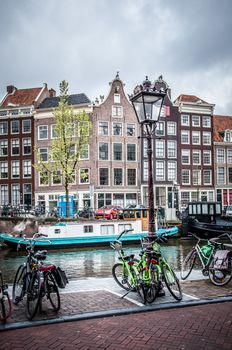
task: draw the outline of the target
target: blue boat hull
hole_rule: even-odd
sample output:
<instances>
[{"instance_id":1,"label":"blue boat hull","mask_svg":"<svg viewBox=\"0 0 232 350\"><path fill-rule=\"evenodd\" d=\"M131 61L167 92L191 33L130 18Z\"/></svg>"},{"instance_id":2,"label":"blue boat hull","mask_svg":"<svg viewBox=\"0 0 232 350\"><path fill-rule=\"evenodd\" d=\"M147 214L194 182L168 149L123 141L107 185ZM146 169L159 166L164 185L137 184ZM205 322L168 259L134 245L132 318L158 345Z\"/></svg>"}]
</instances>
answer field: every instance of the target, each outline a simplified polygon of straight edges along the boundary
<instances>
[{"instance_id":1,"label":"blue boat hull","mask_svg":"<svg viewBox=\"0 0 232 350\"><path fill-rule=\"evenodd\" d=\"M38 249L43 248L55 249L64 248L84 247L93 246L108 246L110 242L111 242L117 239L117 235L108 235L106 236L99 236L75 237L43 238L38 240L35 245ZM11 235L5 234L0 234L0 240L8 246L12 248L16 249L19 242L21 246L28 244L28 240L24 242L22 237L15 237ZM147 232L144 233L130 234L123 235L120 240L121 240L125 243L132 243L139 242L141 238L147 237ZM178 227L173 227L168 229L159 229L157 232L158 237L163 234L167 237L172 236L178 233Z\"/></svg>"}]
</instances>

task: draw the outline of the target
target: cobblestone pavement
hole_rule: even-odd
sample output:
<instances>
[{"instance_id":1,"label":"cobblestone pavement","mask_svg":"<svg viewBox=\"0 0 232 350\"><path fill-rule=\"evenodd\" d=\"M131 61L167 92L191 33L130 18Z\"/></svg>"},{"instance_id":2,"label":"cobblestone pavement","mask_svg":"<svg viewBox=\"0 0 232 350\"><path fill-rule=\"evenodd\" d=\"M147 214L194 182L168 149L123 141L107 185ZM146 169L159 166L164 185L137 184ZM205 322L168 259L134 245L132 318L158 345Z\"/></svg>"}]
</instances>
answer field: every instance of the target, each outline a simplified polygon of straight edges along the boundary
<instances>
[{"instance_id":1,"label":"cobblestone pavement","mask_svg":"<svg viewBox=\"0 0 232 350\"><path fill-rule=\"evenodd\" d=\"M143 306L140 302L136 293L129 293L126 298L121 298L126 292L117 285L112 278L97 279L93 278L91 279L70 282L66 289L61 290L61 308L58 312L54 312L49 301L43 299L42 311L38 313L34 319L34 321L53 319L60 319L67 316L82 315L88 313L93 313L104 311L126 309L130 309ZM207 278L203 280L194 280L181 282L183 293L183 301L189 301L201 299L214 298L226 296L232 296L232 283L222 287L213 286ZM17 305L14 305L12 315L7 321L7 325L28 321L25 314L25 299ZM181 304L172 297L166 289L166 296L158 298L152 304L148 304L146 309L161 304ZM0 325L0 331L3 326Z\"/></svg>"},{"instance_id":2,"label":"cobblestone pavement","mask_svg":"<svg viewBox=\"0 0 232 350\"><path fill-rule=\"evenodd\" d=\"M177 349L188 350L231 350L232 342L232 302L223 302L225 303L203 305L167 310L147 312L122 316L108 317L71 322L47 325L22 329L3 331L0 336L0 350L23 350L27 349L40 350L50 349L63 350L75 349L86 350L96 349L119 350L131 349L142 350L154 349L165 350L173 350Z\"/></svg>"}]
</instances>

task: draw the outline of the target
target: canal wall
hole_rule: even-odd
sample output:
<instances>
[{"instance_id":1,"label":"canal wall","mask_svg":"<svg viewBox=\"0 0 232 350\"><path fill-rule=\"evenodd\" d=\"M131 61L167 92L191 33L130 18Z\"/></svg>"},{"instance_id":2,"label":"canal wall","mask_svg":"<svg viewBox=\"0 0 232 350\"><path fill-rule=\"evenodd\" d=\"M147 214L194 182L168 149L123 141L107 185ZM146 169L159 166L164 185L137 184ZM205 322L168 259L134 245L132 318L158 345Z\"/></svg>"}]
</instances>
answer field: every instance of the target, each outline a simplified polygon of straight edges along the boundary
<instances>
[{"instance_id":1,"label":"canal wall","mask_svg":"<svg viewBox=\"0 0 232 350\"><path fill-rule=\"evenodd\" d=\"M18 234L22 233L27 235L28 237L33 236L34 233L38 232L38 221L33 219L25 219L7 218L0 218L0 233Z\"/></svg>"}]
</instances>

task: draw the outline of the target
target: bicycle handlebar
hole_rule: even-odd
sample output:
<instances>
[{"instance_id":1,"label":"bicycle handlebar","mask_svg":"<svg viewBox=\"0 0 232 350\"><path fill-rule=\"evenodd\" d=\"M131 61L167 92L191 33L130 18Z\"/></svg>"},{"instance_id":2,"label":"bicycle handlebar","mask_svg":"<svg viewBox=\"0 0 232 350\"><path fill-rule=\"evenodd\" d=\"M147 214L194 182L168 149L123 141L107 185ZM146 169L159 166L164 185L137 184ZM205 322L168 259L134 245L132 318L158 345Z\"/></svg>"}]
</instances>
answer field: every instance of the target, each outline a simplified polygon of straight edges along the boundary
<instances>
[{"instance_id":1,"label":"bicycle handlebar","mask_svg":"<svg viewBox=\"0 0 232 350\"><path fill-rule=\"evenodd\" d=\"M129 229L122 231L118 237L117 240L119 240L123 234L127 234L126 233L134 231L134 229Z\"/></svg>"}]
</instances>

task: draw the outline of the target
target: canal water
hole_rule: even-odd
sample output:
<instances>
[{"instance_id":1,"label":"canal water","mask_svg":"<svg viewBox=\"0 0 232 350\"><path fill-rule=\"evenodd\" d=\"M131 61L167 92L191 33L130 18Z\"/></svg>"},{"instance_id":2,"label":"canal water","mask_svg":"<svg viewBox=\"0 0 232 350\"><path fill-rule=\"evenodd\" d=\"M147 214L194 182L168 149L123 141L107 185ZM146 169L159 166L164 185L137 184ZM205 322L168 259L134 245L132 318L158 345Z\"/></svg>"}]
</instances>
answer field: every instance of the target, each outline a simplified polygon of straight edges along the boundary
<instances>
[{"instance_id":1,"label":"canal water","mask_svg":"<svg viewBox=\"0 0 232 350\"><path fill-rule=\"evenodd\" d=\"M92 249L82 249L78 248L70 250L65 249L56 251L48 250L47 261L59 266L64 269L70 281L71 280L81 279L89 277L111 277L112 266L118 261L118 252L110 248ZM21 251L17 252L7 249L0 248L0 269L2 272L5 283L12 284L13 282L16 271L19 265L24 263L26 259L26 251L22 249ZM180 270L181 263L193 244L191 240L170 239L168 244L162 244L161 248L162 252L172 267L176 270ZM139 245L125 246L124 249L126 254L135 254L137 257L141 249Z\"/></svg>"}]
</instances>

